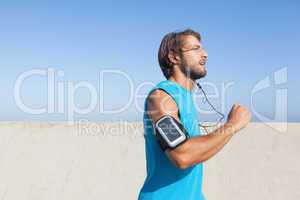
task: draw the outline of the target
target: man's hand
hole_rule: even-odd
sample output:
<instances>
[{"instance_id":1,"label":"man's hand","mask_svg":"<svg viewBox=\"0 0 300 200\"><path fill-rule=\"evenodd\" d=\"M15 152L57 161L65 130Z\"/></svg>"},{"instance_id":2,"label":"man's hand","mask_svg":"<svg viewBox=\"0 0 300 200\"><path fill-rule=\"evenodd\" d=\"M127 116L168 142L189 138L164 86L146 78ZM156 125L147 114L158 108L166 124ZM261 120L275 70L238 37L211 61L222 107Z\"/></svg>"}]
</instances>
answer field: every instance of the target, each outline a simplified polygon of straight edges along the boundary
<instances>
[{"instance_id":1,"label":"man's hand","mask_svg":"<svg viewBox=\"0 0 300 200\"><path fill-rule=\"evenodd\" d=\"M233 128L235 133L236 132L237 132L243 128L250 122L251 118L251 113L243 106L239 104L234 104L231 109L231 110L228 115L227 124Z\"/></svg>"}]
</instances>

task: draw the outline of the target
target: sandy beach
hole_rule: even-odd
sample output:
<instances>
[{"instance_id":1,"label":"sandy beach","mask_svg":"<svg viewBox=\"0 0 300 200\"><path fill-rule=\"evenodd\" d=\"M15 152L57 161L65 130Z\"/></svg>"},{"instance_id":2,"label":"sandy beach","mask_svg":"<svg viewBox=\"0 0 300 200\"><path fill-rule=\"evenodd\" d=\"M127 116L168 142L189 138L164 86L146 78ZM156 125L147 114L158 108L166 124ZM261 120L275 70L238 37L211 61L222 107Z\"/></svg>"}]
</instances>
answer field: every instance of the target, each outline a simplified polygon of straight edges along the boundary
<instances>
[{"instance_id":1,"label":"sandy beach","mask_svg":"<svg viewBox=\"0 0 300 200\"><path fill-rule=\"evenodd\" d=\"M130 123L126 122L114 123L100 123L78 124L72 126L62 123L34 122L0 122L0 200L52 200L56 199L65 200L69 199L76 200L88 199L92 200L107 199L111 200L128 199L137 199L137 195L145 177L145 159L143 129L142 123ZM300 123L289 123L286 132L279 132L263 123L251 123L248 127L239 133L214 157L204 163L204 194L207 200L251 200L255 199L260 200L296 200L300 199L300 163L299 159L300 147Z\"/></svg>"}]
</instances>

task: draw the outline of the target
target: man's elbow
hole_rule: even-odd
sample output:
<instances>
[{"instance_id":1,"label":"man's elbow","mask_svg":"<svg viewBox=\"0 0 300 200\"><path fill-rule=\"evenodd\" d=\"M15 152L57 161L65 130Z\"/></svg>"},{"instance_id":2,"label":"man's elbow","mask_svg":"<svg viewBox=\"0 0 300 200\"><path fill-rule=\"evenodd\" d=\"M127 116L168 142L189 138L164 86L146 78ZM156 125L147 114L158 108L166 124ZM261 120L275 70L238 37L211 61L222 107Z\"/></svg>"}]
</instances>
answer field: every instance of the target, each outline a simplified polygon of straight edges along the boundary
<instances>
[{"instance_id":1,"label":"man's elbow","mask_svg":"<svg viewBox=\"0 0 300 200\"><path fill-rule=\"evenodd\" d=\"M184 170L190 167L190 165L188 163L184 162L180 162L176 164L176 168L177 167L182 170Z\"/></svg>"},{"instance_id":2,"label":"man's elbow","mask_svg":"<svg viewBox=\"0 0 300 200\"><path fill-rule=\"evenodd\" d=\"M176 167L181 168L179 169L184 170L188 168L193 164L191 164L191 160L189 156L190 155L184 154L180 154L182 155L178 155L176 158L175 163Z\"/></svg>"},{"instance_id":3,"label":"man's elbow","mask_svg":"<svg viewBox=\"0 0 300 200\"><path fill-rule=\"evenodd\" d=\"M191 157L191 155L187 153L180 153L182 154L177 154L176 157L173 158L173 163L174 163L176 167L181 168L179 169L184 170L196 164L203 162L203 159L201 158L195 158Z\"/></svg>"}]
</instances>

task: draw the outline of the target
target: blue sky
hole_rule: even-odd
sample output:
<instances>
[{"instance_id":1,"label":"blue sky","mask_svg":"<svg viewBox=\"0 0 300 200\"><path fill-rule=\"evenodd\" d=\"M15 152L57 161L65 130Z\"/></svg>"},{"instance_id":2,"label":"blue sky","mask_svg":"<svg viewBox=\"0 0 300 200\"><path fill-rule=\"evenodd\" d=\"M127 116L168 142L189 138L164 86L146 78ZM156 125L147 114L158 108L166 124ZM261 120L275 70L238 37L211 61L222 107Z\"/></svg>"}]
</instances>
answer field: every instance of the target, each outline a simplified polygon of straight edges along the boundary
<instances>
[{"instance_id":1,"label":"blue sky","mask_svg":"<svg viewBox=\"0 0 300 200\"><path fill-rule=\"evenodd\" d=\"M207 75L201 82L213 83L220 93L223 84L234 83L226 92L225 102L219 98L211 99L216 106L227 114L233 102L240 102L250 108L251 91L260 81L268 77L270 85L265 89L255 93L253 104L256 112L252 121L262 121L261 115L273 120L276 110L276 91L287 91L287 121L300 122L300 98L298 94L300 67L299 53L300 49L300 2L295 0L285 1L47 1L0 1L0 50L1 88L0 121L32 120L65 121L68 117L67 105L68 101L67 84L72 81L76 84L81 81L86 81L96 89L98 99L96 108L86 114L74 114L75 119L83 118L99 121L123 120L138 121L142 119L142 113L136 106L143 107L143 97L130 101L130 86L124 75L113 73L106 73L104 77L105 88L101 91L100 74L104 70L118 70L128 75L133 85L133 91L144 96L151 87L147 82L156 83L164 79L157 61L157 51L162 37L168 32L190 28L201 33L203 44L208 52ZM33 69L46 70L48 68L64 72L64 76L56 77L56 81L62 83L65 90L63 103L65 108L63 113L54 112L38 114L30 114L22 111L15 101L14 88L16 81L22 73ZM24 104L34 108L41 108L47 105L47 76L32 76L23 83L21 91ZM89 105L90 101L88 89L80 88L74 96L74 101L79 108ZM279 85L274 84L274 72L285 68L287 75L287 81ZM114 110L128 103L128 108L116 114L101 113L98 108L102 105L103 110ZM214 114L199 113L199 118L204 121L216 118ZM207 94L213 94L212 86L206 85ZM196 103L203 109L208 108L201 100ZM145 85L138 90L141 83ZM279 121L286 118L282 116Z\"/></svg>"}]
</instances>

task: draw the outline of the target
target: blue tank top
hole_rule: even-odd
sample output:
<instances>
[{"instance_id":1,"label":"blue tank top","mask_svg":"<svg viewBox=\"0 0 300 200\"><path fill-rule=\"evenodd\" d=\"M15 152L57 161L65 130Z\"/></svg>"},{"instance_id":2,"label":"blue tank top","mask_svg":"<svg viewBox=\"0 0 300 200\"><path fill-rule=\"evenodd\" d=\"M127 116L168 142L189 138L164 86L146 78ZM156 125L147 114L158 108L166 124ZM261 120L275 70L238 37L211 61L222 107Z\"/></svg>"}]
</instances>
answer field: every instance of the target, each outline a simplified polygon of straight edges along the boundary
<instances>
[{"instance_id":1,"label":"blue tank top","mask_svg":"<svg viewBox=\"0 0 300 200\"><path fill-rule=\"evenodd\" d=\"M147 175L138 197L139 200L203 200L205 199L202 193L202 187L203 165L204 164L200 163L183 170L175 166L161 149L154 136L152 124L147 113L147 98L145 102L143 122L144 124L145 151L146 155L146 165ZM168 80L166 80L159 83L149 92L148 97L155 89L161 89L171 96L176 103L179 111L179 117L183 125L189 134L190 138L201 134L198 124L197 113L192 97L192 93L175 82Z\"/></svg>"}]
</instances>

